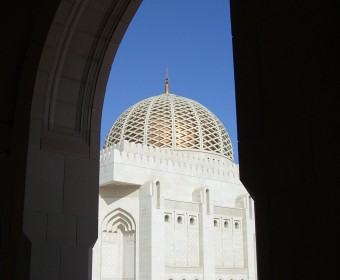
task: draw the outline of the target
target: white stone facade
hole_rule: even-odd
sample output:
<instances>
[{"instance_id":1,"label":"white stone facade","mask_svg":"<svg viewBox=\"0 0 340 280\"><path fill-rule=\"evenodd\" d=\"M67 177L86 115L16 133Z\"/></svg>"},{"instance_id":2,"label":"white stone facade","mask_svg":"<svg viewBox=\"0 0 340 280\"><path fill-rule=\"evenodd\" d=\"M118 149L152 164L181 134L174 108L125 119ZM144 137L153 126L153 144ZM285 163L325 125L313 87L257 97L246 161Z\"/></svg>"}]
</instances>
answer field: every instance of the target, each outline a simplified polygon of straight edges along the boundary
<instances>
[{"instance_id":1,"label":"white stone facade","mask_svg":"<svg viewBox=\"0 0 340 280\"><path fill-rule=\"evenodd\" d=\"M143 144L137 144L124 140L101 151L100 170L99 221L98 239L93 250L93 280L137 279L142 280L256 280L256 275L254 206L253 201L239 180L238 166L231 160L222 155L197 150L193 151L165 149Z\"/></svg>"}]
</instances>

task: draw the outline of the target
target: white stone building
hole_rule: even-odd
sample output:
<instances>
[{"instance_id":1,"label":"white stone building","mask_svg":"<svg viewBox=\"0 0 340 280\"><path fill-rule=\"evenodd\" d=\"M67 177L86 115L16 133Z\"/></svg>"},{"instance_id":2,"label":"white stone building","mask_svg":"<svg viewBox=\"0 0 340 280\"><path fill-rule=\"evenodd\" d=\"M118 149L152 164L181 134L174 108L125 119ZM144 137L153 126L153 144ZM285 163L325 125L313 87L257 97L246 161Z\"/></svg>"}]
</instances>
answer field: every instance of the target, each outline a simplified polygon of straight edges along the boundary
<instances>
[{"instance_id":1,"label":"white stone building","mask_svg":"<svg viewBox=\"0 0 340 280\"><path fill-rule=\"evenodd\" d=\"M167 80L165 93L144 100L132 106L123 113L112 127L101 152L100 168L99 225L98 239L93 250L93 280L135 279L149 280L256 280L255 240L254 207L253 201L239 180L238 165L234 163L232 145L227 131L215 115L202 105L192 100L169 93Z\"/></svg>"}]
</instances>

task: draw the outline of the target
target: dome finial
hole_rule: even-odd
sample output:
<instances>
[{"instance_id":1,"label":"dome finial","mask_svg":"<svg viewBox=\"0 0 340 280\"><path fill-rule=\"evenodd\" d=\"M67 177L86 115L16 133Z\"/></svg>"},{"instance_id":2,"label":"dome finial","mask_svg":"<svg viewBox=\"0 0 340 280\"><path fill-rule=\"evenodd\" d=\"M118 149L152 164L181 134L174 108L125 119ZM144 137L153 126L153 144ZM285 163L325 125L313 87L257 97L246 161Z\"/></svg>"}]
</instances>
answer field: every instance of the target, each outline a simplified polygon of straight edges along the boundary
<instances>
[{"instance_id":1,"label":"dome finial","mask_svg":"<svg viewBox=\"0 0 340 280\"><path fill-rule=\"evenodd\" d=\"M165 93L168 94L169 94L169 88L168 73L168 66L166 69L165 87Z\"/></svg>"}]
</instances>

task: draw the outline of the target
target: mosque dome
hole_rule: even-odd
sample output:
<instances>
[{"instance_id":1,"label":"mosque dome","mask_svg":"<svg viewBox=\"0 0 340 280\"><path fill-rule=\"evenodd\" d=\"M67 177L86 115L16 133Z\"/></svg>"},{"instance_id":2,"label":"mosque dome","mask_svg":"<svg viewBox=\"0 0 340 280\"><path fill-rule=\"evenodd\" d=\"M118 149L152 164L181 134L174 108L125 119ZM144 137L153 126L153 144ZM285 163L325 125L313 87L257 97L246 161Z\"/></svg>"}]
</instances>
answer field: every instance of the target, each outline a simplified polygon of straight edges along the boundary
<instances>
[{"instance_id":1,"label":"mosque dome","mask_svg":"<svg viewBox=\"0 0 340 280\"><path fill-rule=\"evenodd\" d=\"M221 155L233 161L233 152L231 140L225 128L219 119L208 109L196 101L169 93L159 95L142 100L129 108L119 117L110 130L104 144L104 148L112 145L124 140L131 142L139 143L161 148L167 148L173 150L186 150L208 152Z\"/></svg>"}]
</instances>

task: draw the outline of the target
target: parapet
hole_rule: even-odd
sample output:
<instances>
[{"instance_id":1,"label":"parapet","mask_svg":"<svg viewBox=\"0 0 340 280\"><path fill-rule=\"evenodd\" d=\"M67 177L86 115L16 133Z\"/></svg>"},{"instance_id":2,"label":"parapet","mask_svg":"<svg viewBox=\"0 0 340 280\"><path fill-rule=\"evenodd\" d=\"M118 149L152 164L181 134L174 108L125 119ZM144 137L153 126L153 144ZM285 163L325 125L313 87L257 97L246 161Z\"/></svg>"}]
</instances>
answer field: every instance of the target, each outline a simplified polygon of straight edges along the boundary
<instances>
[{"instance_id":1,"label":"parapet","mask_svg":"<svg viewBox=\"0 0 340 280\"><path fill-rule=\"evenodd\" d=\"M100 151L100 167L112 163L119 163L137 167L149 168L200 177L223 181L239 182L239 170L238 165L233 162L229 159L225 157L211 153L193 150L176 150L154 147L143 144L138 144L124 140L123 141L108 147Z\"/></svg>"}]
</instances>

